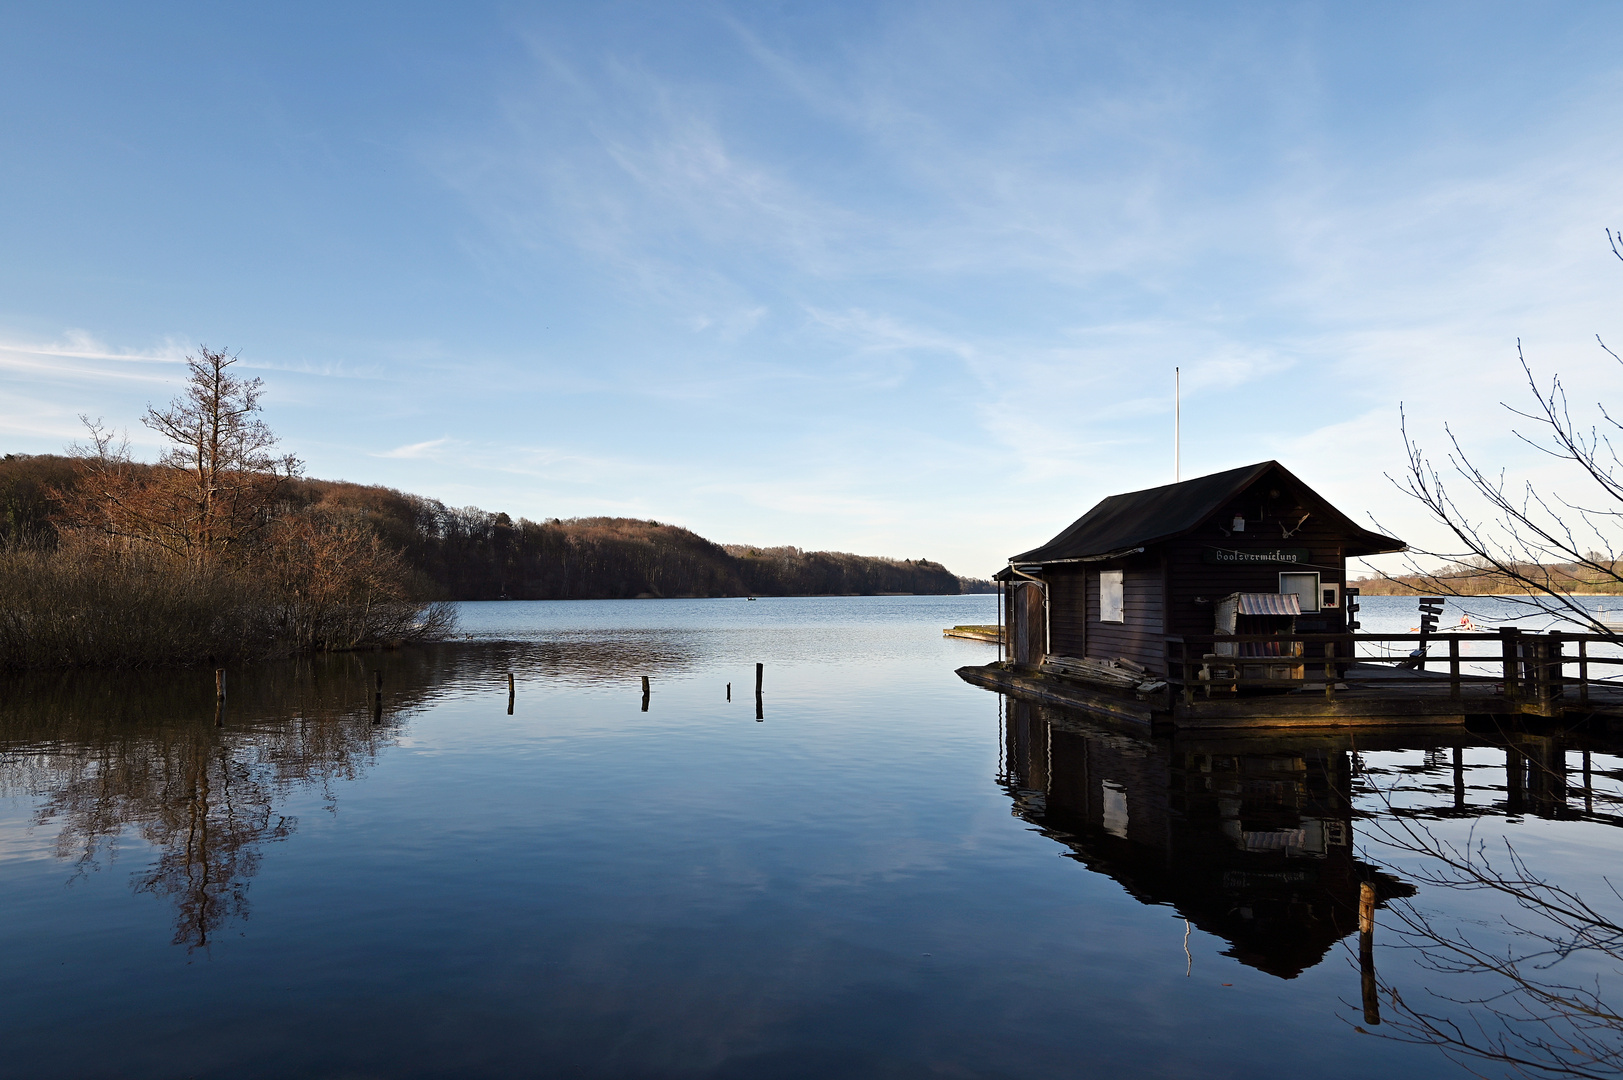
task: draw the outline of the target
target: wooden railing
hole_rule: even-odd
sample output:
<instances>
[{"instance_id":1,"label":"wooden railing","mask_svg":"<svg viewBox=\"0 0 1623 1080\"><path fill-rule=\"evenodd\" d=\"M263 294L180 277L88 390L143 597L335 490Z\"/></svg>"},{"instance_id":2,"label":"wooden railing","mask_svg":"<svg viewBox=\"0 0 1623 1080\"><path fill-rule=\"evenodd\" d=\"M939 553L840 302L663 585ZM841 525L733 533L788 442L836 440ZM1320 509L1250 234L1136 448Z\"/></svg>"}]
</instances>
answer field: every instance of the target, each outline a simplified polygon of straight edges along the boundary
<instances>
[{"instance_id":1,"label":"wooden railing","mask_svg":"<svg viewBox=\"0 0 1623 1080\"><path fill-rule=\"evenodd\" d=\"M1579 707L1589 704L1593 668L1623 667L1623 656L1591 655L1590 644L1619 645L1619 640L1608 636L1557 632L1529 634L1510 627L1493 634L1365 634L1185 635L1164 638L1167 682L1190 705L1196 696L1264 689L1289 690L1322 683L1327 698L1334 698L1350 664L1388 665L1441 673L1446 671L1450 697L1460 699L1469 685L1502 694L1528 712L1554 716L1574 696ZM1358 685L1414 683L1414 676L1395 674L1389 678L1361 676ZM1276 676L1281 668L1301 668L1300 674L1288 677L1256 677L1255 671L1267 667ZM1378 651L1370 646L1402 645L1396 652Z\"/></svg>"}]
</instances>

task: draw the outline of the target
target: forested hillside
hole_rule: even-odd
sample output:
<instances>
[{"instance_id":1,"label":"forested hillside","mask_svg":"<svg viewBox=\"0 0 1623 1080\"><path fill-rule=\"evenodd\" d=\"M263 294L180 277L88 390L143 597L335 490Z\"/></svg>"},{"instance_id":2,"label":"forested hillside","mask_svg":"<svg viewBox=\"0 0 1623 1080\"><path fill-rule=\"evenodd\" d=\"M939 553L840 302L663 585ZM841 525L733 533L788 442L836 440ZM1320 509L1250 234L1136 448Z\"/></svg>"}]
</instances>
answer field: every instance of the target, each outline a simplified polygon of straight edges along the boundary
<instances>
[{"instance_id":1,"label":"forested hillside","mask_svg":"<svg viewBox=\"0 0 1623 1080\"><path fill-rule=\"evenodd\" d=\"M288 511L313 509L363 523L403 557L422 596L446 599L560 599L758 595L957 594L965 586L941 564L923 560L897 560L832 552L808 552L792 547L763 548L717 544L676 525L625 518L588 518L535 522L473 508L449 508L439 501L386 488L320 480L294 479L280 493ZM6 541L50 546L56 539L53 492L71 488L82 476L71 459L54 455L8 455L0 463L0 523Z\"/></svg>"}]
</instances>

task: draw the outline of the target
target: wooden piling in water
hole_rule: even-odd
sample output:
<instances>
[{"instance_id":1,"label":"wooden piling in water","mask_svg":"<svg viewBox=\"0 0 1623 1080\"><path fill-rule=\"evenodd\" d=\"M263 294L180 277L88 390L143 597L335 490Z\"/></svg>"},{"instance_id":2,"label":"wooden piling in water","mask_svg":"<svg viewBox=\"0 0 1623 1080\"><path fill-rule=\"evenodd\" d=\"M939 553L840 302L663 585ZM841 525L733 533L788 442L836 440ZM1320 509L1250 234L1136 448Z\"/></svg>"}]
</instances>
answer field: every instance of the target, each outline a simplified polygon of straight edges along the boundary
<instances>
[{"instance_id":1,"label":"wooden piling in water","mask_svg":"<svg viewBox=\"0 0 1623 1080\"><path fill-rule=\"evenodd\" d=\"M514 715L515 693L515 682L513 673L507 672L507 681L509 694L507 710L508 715Z\"/></svg>"},{"instance_id":2,"label":"wooden piling in water","mask_svg":"<svg viewBox=\"0 0 1623 1080\"><path fill-rule=\"evenodd\" d=\"M758 697L762 693L764 663L756 663L756 693Z\"/></svg>"},{"instance_id":3,"label":"wooden piling in water","mask_svg":"<svg viewBox=\"0 0 1623 1080\"><path fill-rule=\"evenodd\" d=\"M726 684L726 699L729 703L731 700L731 686L730 682Z\"/></svg>"},{"instance_id":4,"label":"wooden piling in water","mask_svg":"<svg viewBox=\"0 0 1623 1080\"><path fill-rule=\"evenodd\" d=\"M641 677L641 683L643 694L648 695L651 689L649 677L645 675Z\"/></svg>"},{"instance_id":5,"label":"wooden piling in water","mask_svg":"<svg viewBox=\"0 0 1623 1080\"><path fill-rule=\"evenodd\" d=\"M373 714L372 723L381 724L383 697L383 674L381 669L375 669L374 673L375 679L375 691L373 705Z\"/></svg>"},{"instance_id":6,"label":"wooden piling in water","mask_svg":"<svg viewBox=\"0 0 1623 1080\"><path fill-rule=\"evenodd\" d=\"M1362 882L1360 888L1358 915L1360 939L1361 994L1365 1022L1373 1026L1380 1024L1378 990L1378 983L1374 967L1373 936L1376 895L1374 885L1369 882Z\"/></svg>"},{"instance_id":7,"label":"wooden piling in water","mask_svg":"<svg viewBox=\"0 0 1623 1080\"><path fill-rule=\"evenodd\" d=\"M226 697L225 682L225 669L221 668L217 668L215 672L216 678L216 701L224 701Z\"/></svg>"}]
</instances>

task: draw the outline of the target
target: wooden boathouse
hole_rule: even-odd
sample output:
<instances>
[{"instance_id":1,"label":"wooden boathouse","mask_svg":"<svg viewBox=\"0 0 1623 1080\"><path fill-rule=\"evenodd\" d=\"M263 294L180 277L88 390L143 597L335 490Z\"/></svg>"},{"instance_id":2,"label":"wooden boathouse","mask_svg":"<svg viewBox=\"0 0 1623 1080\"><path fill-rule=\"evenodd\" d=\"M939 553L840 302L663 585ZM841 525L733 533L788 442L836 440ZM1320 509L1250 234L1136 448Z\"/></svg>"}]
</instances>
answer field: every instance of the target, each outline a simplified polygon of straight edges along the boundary
<instances>
[{"instance_id":1,"label":"wooden boathouse","mask_svg":"<svg viewBox=\"0 0 1623 1080\"><path fill-rule=\"evenodd\" d=\"M1616 638L1580 634L1525 634L1511 625L1494 634L1436 633L1424 618L1419 634L1361 634L1346 577L1347 559L1406 550L1403 541L1363 528L1275 460L1106 498L1047 543L1012 557L1000 573L999 635L1009 651L995 664L958 669L965 681L1049 704L1069 705L1132 722L1221 727L1358 723L1452 723L1473 715L1516 713L1552 716L1575 710L1623 713L1623 687L1591 681L1591 665L1616 664Z\"/></svg>"},{"instance_id":2,"label":"wooden boathouse","mask_svg":"<svg viewBox=\"0 0 1623 1080\"><path fill-rule=\"evenodd\" d=\"M1347 558L1402 551L1405 543L1360 527L1274 460L1169 485L1107 497L1048 543L1012 558L997 576L1008 596L1011 650L1015 662L1038 667L1047 654L1106 660L1124 659L1154 674L1167 674L1164 641L1170 635L1211 633L1218 605L1226 596L1295 596L1297 633L1343 633L1348 629L1343 599Z\"/></svg>"}]
</instances>

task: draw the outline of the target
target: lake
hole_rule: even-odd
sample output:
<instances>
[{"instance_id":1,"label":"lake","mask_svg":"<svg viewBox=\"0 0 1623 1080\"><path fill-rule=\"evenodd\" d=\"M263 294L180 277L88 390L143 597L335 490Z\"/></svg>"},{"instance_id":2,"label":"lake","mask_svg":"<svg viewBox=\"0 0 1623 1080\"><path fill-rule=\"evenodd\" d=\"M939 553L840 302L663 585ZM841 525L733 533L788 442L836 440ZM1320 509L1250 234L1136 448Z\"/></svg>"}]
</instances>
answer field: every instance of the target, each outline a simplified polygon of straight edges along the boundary
<instances>
[{"instance_id":1,"label":"lake","mask_svg":"<svg viewBox=\"0 0 1623 1080\"><path fill-rule=\"evenodd\" d=\"M679 1077L1462 1076L1586 1062L1592 1073L1618 1070L1622 904L1606 880L1623 846L1623 735L1554 729L1369 736L1147 738L967 686L953 669L993 659L993 645L941 638L943 626L995 621L995 596L476 603L459 604L465 641L232 670L217 723L212 671L10 678L0 707L0 1074L20 1077ZM1365 629L1400 632L1413 624L1413 599L1364 597ZM1356 898L1367 880L1381 897L1369 963L1360 958Z\"/></svg>"}]
</instances>

